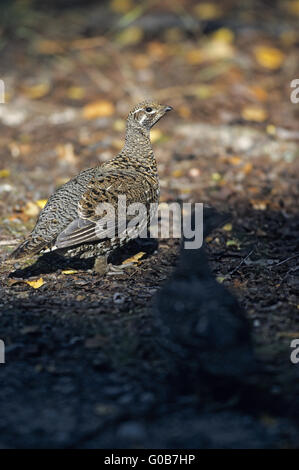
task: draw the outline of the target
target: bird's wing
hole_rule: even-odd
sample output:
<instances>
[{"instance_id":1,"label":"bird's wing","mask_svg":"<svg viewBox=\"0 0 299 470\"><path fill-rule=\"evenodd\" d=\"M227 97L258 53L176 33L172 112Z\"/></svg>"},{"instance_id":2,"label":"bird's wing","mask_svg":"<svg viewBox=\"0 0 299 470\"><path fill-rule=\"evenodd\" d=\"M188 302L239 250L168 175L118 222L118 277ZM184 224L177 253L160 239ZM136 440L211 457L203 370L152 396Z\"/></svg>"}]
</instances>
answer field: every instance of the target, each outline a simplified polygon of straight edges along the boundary
<instances>
[{"instance_id":1,"label":"bird's wing","mask_svg":"<svg viewBox=\"0 0 299 470\"><path fill-rule=\"evenodd\" d=\"M84 193L79 202L78 209L78 213L79 217L72 221L58 236L55 245L58 248L64 248L79 244L100 240L106 238L113 238L116 233L119 238L125 231L129 217L118 219L119 206L125 202L118 196L126 196L126 206L135 202L147 203L149 199L148 194L151 190L151 183L139 173L133 171L117 170L109 170L91 179Z\"/></svg>"}]
</instances>

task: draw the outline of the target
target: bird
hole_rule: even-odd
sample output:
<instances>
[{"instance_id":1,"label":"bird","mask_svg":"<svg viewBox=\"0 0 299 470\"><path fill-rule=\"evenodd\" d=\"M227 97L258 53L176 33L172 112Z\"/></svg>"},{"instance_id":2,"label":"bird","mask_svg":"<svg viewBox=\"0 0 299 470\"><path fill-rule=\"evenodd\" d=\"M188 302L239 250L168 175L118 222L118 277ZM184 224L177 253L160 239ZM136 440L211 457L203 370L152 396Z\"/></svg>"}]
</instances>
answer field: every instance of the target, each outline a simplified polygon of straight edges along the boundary
<instances>
[{"instance_id":1,"label":"bird","mask_svg":"<svg viewBox=\"0 0 299 470\"><path fill-rule=\"evenodd\" d=\"M117 210L119 196L126 196L126 204L141 203L147 207L159 201L160 190L157 166L150 139L150 130L165 114L173 109L171 106L160 104L152 100L147 100L136 105L128 114L124 146L118 155L98 166L83 170L79 174L57 189L50 197L40 213L33 231L9 256L9 260L17 260L54 250L64 255L84 257L96 256L108 258L109 254L126 243L131 239L137 237L136 231L127 231L124 236L118 231L117 235L113 236L112 228L107 211L99 211L99 205L108 203ZM106 221L107 237L103 238L103 219ZM149 221L149 211L147 211L143 225Z\"/></svg>"}]
</instances>

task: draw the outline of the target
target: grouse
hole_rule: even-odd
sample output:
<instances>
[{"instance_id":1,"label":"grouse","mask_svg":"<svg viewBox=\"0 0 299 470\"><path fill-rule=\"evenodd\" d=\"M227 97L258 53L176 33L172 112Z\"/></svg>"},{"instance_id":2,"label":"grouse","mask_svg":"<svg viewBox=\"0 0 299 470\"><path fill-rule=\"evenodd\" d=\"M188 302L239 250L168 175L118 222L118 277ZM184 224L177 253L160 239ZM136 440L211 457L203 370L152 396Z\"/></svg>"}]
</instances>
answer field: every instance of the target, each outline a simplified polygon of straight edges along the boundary
<instances>
[{"instance_id":1,"label":"grouse","mask_svg":"<svg viewBox=\"0 0 299 470\"><path fill-rule=\"evenodd\" d=\"M69 253L73 256L88 257L83 255L87 252L97 256L108 256L114 249L123 245L133 238L138 237L136 231L125 230L121 232L118 226L118 235L109 236L109 213L105 210L99 211L99 207L108 203L113 208L118 209L119 196L126 196L126 205L137 203L142 203L148 208L159 201L159 181L156 162L150 139L150 130L172 107L159 104L152 101L144 101L135 106L128 115L124 147L118 155L110 160L98 166L84 170L54 192L41 212L32 233L8 256L12 261L47 251L57 250L64 254ZM150 211L147 211L143 221L143 225L148 224ZM105 219L106 236L102 237L103 225L103 219ZM110 225L115 227L117 221Z\"/></svg>"}]
</instances>

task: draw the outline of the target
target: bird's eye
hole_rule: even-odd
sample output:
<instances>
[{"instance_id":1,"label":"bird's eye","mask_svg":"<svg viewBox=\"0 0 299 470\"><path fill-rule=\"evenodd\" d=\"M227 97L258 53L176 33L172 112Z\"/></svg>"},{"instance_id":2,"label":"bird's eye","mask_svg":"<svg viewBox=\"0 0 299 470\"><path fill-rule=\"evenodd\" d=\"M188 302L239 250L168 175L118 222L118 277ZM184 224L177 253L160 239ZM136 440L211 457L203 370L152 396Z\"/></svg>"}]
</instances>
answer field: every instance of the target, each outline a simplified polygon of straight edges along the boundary
<instances>
[{"instance_id":1,"label":"bird's eye","mask_svg":"<svg viewBox=\"0 0 299 470\"><path fill-rule=\"evenodd\" d=\"M146 110L146 112L152 112L153 110L151 107L147 107Z\"/></svg>"}]
</instances>

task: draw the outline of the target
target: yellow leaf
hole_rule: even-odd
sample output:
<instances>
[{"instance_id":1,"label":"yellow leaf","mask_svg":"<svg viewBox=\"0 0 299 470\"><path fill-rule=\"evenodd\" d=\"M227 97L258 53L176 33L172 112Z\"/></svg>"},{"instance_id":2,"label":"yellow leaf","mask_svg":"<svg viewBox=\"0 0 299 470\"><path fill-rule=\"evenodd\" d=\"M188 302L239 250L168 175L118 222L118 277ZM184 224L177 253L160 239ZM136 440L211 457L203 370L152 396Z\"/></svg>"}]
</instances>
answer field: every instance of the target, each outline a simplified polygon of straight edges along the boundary
<instances>
[{"instance_id":1,"label":"yellow leaf","mask_svg":"<svg viewBox=\"0 0 299 470\"><path fill-rule=\"evenodd\" d=\"M235 246L239 249L240 248L240 244L237 240L231 239L233 240L229 240L226 242L226 246Z\"/></svg>"},{"instance_id":2,"label":"yellow leaf","mask_svg":"<svg viewBox=\"0 0 299 470\"><path fill-rule=\"evenodd\" d=\"M132 0L111 0L110 5L110 7L114 12L119 13L125 13L129 11L133 6L133 4Z\"/></svg>"},{"instance_id":3,"label":"yellow leaf","mask_svg":"<svg viewBox=\"0 0 299 470\"><path fill-rule=\"evenodd\" d=\"M198 85L194 91L196 96L201 99L205 99L209 98L213 95L214 91L214 88L210 85Z\"/></svg>"},{"instance_id":4,"label":"yellow leaf","mask_svg":"<svg viewBox=\"0 0 299 470\"><path fill-rule=\"evenodd\" d=\"M212 180L216 182L220 181L222 178L221 174L217 172L214 172L212 175Z\"/></svg>"},{"instance_id":5,"label":"yellow leaf","mask_svg":"<svg viewBox=\"0 0 299 470\"><path fill-rule=\"evenodd\" d=\"M151 132L151 141L154 143L158 142L163 136L162 132L158 129L152 129Z\"/></svg>"},{"instance_id":6,"label":"yellow leaf","mask_svg":"<svg viewBox=\"0 0 299 470\"><path fill-rule=\"evenodd\" d=\"M8 169L2 169L4 170L0 170L0 178L6 178L10 176L10 170Z\"/></svg>"},{"instance_id":7,"label":"yellow leaf","mask_svg":"<svg viewBox=\"0 0 299 470\"><path fill-rule=\"evenodd\" d=\"M64 270L63 269L62 274L74 274L78 272L79 271L72 269L68 269L70 270Z\"/></svg>"},{"instance_id":8,"label":"yellow leaf","mask_svg":"<svg viewBox=\"0 0 299 470\"><path fill-rule=\"evenodd\" d=\"M267 133L270 135L275 135L276 133L276 129L275 125L271 124L269 124L266 128Z\"/></svg>"},{"instance_id":9,"label":"yellow leaf","mask_svg":"<svg viewBox=\"0 0 299 470\"><path fill-rule=\"evenodd\" d=\"M222 227L223 229L223 230L227 231L231 231L232 229L232 224L230 223L228 223Z\"/></svg>"},{"instance_id":10,"label":"yellow leaf","mask_svg":"<svg viewBox=\"0 0 299 470\"><path fill-rule=\"evenodd\" d=\"M144 69L149 67L150 66L150 62L148 57L146 55L142 54L137 54L132 57L132 61L135 68L140 69Z\"/></svg>"},{"instance_id":11,"label":"yellow leaf","mask_svg":"<svg viewBox=\"0 0 299 470\"><path fill-rule=\"evenodd\" d=\"M40 199L42 200L38 200L37 199L36 204L40 209L43 209L45 206L47 202L47 199Z\"/></svg>"},{"instance_id":12,"label":"yellow leaf","mask_svg":"<svg viewBox=\"0 0 299 470\"><path fill-rule=\"evenodd\" d=\"M280 34L280 38L283 44L284 45L289 47L290 46L294 45L297 41L297 34L295 30L286 30L288 31L284 31ZM299 1L298 4L299 6Z\"/></svg>"},{"instance_id":13,"label":"yellow leaf","mask_svg":"<svg viewBox=\"0 0 299 470\"><path fill-rule=\"evenodd\" d=\"M226 276L220 276L216 277L216 279L219 283L223 283L226 278L224 277Z\"/></svg>"},{"instance_id":14,"label":"yellow leaf","mask_svg":"<svg viewBox=\"0 0 299 470\"><path fill-rule=\"evenodd\" d=\"M41 286L45 284L44 280L42 279L44 278L40 278L37 280L29 281L25 281L26 283L35 289L37 289L41 287Z\"/></svg>"},{"instance_id":15,"label":"yellow leaf","mask_svg":"<svg viewBox=\"0 0 299 470\"><path fill-rule=\"evenodd\" d=\"M252 205L255 210L266 210L267 206L267 201L262 201L252 200L250 201Z\"/></svg>"},{"instance_id":16,"label":"yellow leaf","mask_svg":"<svg viewBox=\"0 0 299 470\"><path fill-rule=\"evenodd\" d=\"M84 106L83 111L83 117L86 119L93 119L101 117L106 117L111 116L114 112L114 104L109 101L103 100L99 100Z\"/></svg>"},{"instance_id":17,"label":"yellow leaf","mask_svg":"<svg viewBox=\"0 0 299 470\"><path fill-rule=\"evenodd\" d=\"M70 99L77 100L81 100L85 95L85 90L81 87L75 86L71 86L67 91L67 95Z\"/></svg>"},{"instance_id":18,"label":"yellow leaf","mask_svg":"<svg viewBox=\"0 0 299 470\"><path fill-rule=\"evenodd\" d=\"M33 202L32 201L28 201L24 209L24 214L25 214L30 217L34 217L38 215L40 211L38 206Z\"/></svg>"},{"instance_id":19,"label":"yellow leaf","mask_svg":"<svg viewBox=\"0 0 299 470\"><path fill-rule=\"evenodd\" d=\"M118 120L114 121L113 127L116 131L121 132L123 132L124 131L126 127L126 123L125 120L120 119L116 119Z\"/></svg>"},{"instance_id":20,"label":"yellow leaf","mask_svg":"<svg viewBox=\"0 0 299 470\"><path fill-rule=\"evenodd\" d=\"M202 20L210 20L218 18L221 16L222 11L219 5L209 2L204 2L195 6L194 11L197 16Z\"/></svg>"},{"instance_id":21,"label":"yellow leaf","mask_svg":"<svg viewBox=\"0 0 299 470\"><path fill-rule=\"evenodd\" d=\"M226 43L232 43L234 40L234 34L230 29L226 28L220 28L213 34L212 38L217 41L220 41Z\"/></svg>"},{"instance_id":22,"label":"yellow leaf","mask_svg":"<svg viewBox=\"0 0 299 470\"><path fill-rule=\"evenodd\" d=\"M229 162L233 165L239 165L242 160L241 157L237 156L233 156L229 157Z\"/></svg>"},{"instance_id":23,"label":"yellow leaf","mask_svg":"<svg viewBox=\"0 0 299 470\"><path fill-rule=\"evenodd\" d=\"M299 0L291 0L286 2L286 7L289 13L296 16L299 16Z\"/></svg>"},{"instance_id":24,"label":"yellow leaf","mask_svg":"<svg viewBox=\"0 0 299 470\"><path fill-rule=\"evenodd\" d=\"M76 164L77 160L77 158L74 152L74 147L72 143L66 143L62 145L60 144L56 146L56 151L58 155L59 158L71 164Z\"/></svg>"},{"instance_id":25,"label":"yellow leaf","mask_svg":"<svg viewBox=\"0 0 299 470\"><path fill-rule=\"evenodd\" d=\"M257 46L254 50L254 52L257 62L264 67L273 70L280 68L284 60L284 54L279 49L271 47L265 46Z\"/></svg>"},{"instance_id":26,"label":"yellow leaf","mask_svg":"<svg viewBox=\"0 0 299 470\"><path fill-rule=\"evenodd\" d=\"M242 170L244 172L242 173L248 174L252 171L253 167L252 163L248 162L244 165L244 166Z\"/></svg>"},{"instance_id":27,"label":"yellow leaf","mask_svg":"<svg viewBox=\"0 0 299 470\"><path fill-rule=\"evenodd\" d=\"M195 49L188 51L186 54L186 60L189 64L194 65L200 64L204 59L201 49Z\"/></svg>"},{"instance_id":28,"label":"yellow leaf","mask_svg":"<svg viewBox=\"0 0 299 470\"><path fill-rule=\"evenodd\" d=\"M245 106L242 110L242 118L248 121L260 122L264 122L267 119L268 115L265 109L261 108L262 107L251 105L247 105L249 106Z\"/></svg>"},{"instance_id":29,"label":"yellow leaf","mask_svg":"<svg viewBox=\"0 0 299 470\"><path fill-rule=\"evenodd\" d=\"M37 41L34 45L35 48L38 53L43 54L55 55L63 52L63 48L61 44L60 45L57 41L51 40L39 40L41 41Z\"/></svg>"},{"instance_id":30,"label":"yellow leaf","mask_svg":"<svg viewBox=\"0 0 299 470\"><path fill-rule=\"evenodd\" d=\"M144 252L140 252L134 255L134 256L127 259L122 262L123 265L131 263L138 264L139 260L145 256L143 255L147 254Z\"/></svg>"},{"instance_id":31,"label":"yellow leaf","mask_svg":"<svg viewBox=\"0 0 299 470\"><path fill-rule=\"evenodd\" d=\"M183 105L178 108L178 114L184 119L188 119L191 115L191 111L189 107L184 105Z\"/></svg>"},{"instance_id":32,"label":"yellow leaf","mask_svg":"<svg viewBox=\"0 0 299 470\"><path fill-rule=\"evenodd\" d=\"M266 90L259 86L251 86L253 87L249 87L249 89L254 96L260 101L266 101L268 98L268 94Z\"/></svg>"},{"instance_id":33,"label":"yellow leaf","mask_svg":"<svg viewBox=\"0 0 299 470\"><path fill-rule=\"evenodd\" d=\"M143 37L143 33L142 29L136 26L132 26L127 28L117 35L117 40L120 44L125 46L130 45L138 44L142 39Z\"/></svg>"},{"instance_id":34,"label":"yellow leaf","mask_svg":"<svg viewBox=\"0 0 299 470\"><path fill-rule=\"evenodd\" d=\"M48 94L48 93L50 89L50 85L47 83L39 83L41 84L37 84L30 87L25 87L24 89L24 93L28 98L33 99L38 99Z\"/></svg>"},{"instance_id":35,"label":"yellow leaf","mask_svg":"<svg viewBox=\"0 0 299 470\"><path fill-rule=\"evenodd\" d=\"M174 178L178 178L182 177L184 173L183 172L182 170L178 169L176 170L174 170L171 175Z\"/></svg>"}]
</instances>

